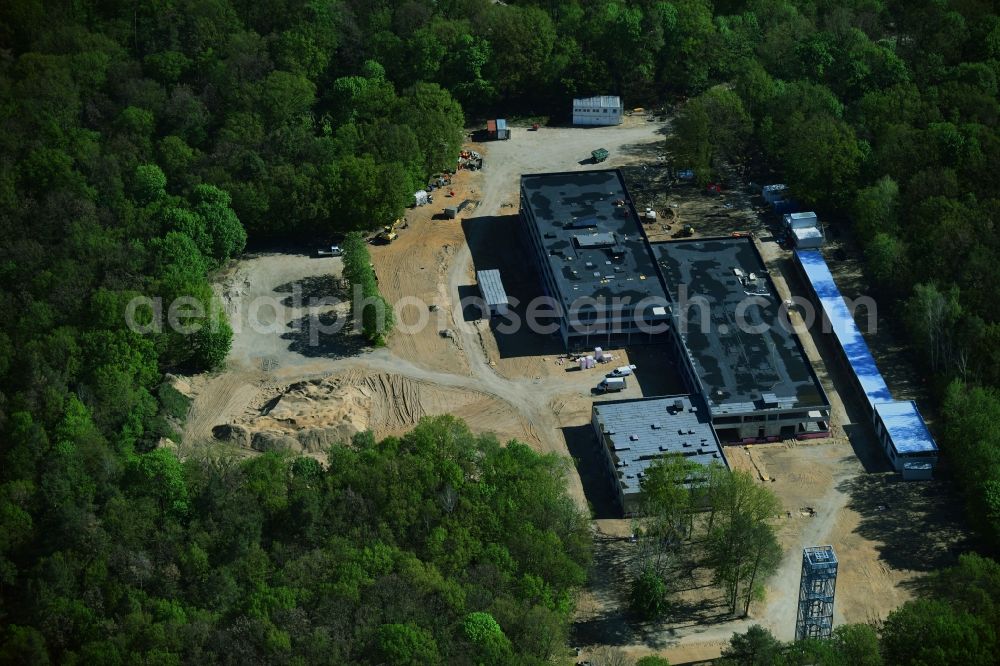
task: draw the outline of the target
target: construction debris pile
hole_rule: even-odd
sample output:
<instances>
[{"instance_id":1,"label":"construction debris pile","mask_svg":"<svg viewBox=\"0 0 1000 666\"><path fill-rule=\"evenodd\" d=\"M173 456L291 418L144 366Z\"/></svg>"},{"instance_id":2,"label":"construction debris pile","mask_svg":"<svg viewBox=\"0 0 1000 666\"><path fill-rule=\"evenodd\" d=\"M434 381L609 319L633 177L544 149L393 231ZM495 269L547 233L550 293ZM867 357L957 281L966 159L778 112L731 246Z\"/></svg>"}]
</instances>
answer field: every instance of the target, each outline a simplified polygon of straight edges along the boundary
<instances>
[{"instance_id":1,"label":"construction debris pile","mask_svg":"<svg viewBox=\"0 0 1000 666\"><path fill-rule=\"evenodd\" d=\"M458 169L466 169L471 171L475 171L481 169L483 165L483 160L481 155L475 151L470 150L466 151L461 151L458 161Z\"/></svg>"}]
</instances>

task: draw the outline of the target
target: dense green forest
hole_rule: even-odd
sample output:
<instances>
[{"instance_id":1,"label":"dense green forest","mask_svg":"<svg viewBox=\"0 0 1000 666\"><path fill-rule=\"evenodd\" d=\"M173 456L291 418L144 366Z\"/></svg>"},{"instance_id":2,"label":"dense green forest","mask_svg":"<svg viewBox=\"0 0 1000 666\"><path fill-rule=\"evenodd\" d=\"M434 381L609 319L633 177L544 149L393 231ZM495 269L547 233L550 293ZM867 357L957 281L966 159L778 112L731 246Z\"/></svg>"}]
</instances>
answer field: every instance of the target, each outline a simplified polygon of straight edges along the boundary
<instances>
[{"instance_id":1,"label":"dense green forest","mask_svg":"<svg viewBox=\"0 0 1000 666\"><path fill-rule=\"evenodd\" d=\"M946 462L967 500L969 518L994 549L1000 548L1000 435L992 420L1000 411L1000 311L995 295L1000 236L995 226L1000 208L1000 185L991 177L1000 167L1000 97L1000 19L992 2L956 1L886 2L863 0L852 2L717 2L715 21L704 40L714 46L707 79L688 82L688 91L697 93L680 110L669 145L677 164L692 168L702 183L730 172L776 171L769 177L786 181L801 204L817 209L835 236L849 230L860 244L871 291L900 338L907 340L943 419L938 432Z\"/></svg>"},{"instance_id":2,"label":"dense green forest","mask_svg":"<svg viewBox=\"0 0 1000 666\"><path fill-rule=\"evenodd\" d=\"M329 662L431 663L435 660L526 663L550 655L565 631L570 596L587 558L579 518L565 506L557 464L515 445L504 450L448 421L426 424L403 440L359 441L334 453L328 471L309 461L266 456L243 463L210 459L180 461L154 446L178 408L159 387L165 369L211 369L224 359L231 337L206 277L254 239L312 236L375 228L391 221L430 174L452 165L468 117L542 115L565 121L572 95L622 93L628 105L676 103L678 137L670 151L704 179L737 169L771 169L836 227L851 231L861 244L871 285L891 308L940 402L943 457L968 501L970 521L994 550L1000 543L1000 311L993 293L1000 240L994 225L998 208L1000 25L993 3L982 0L673 0L669 1L565 0L495 4L486 0L323 1L167 0L146 3L13 0L0 4L0 569L0 662L26 663ZM134 297L191 299L185 319L201 326L194 336L157 328L156 310L144 307L132 314L151 331L140 335L125 324Z\"/></svg>"},{"instance_id":3,"label":"dense green forest","mask_svg":"<svg viewBox=\"0 0 1000 666\"><path fill-rule=\"evenodd\" d=\"M5 506L4 560L2 663L159 664L190 663L311 663L472 664L541 663L564 645L572 591L584 581L590 541L586 521L565 493L564 462L515 442L502 446L493 438L473 435L452 416L423 421L406 436L377 442L366 434L331 452L326 470L316 460L267 454L242 462L207 457L181 462L166 448L123 459L112 480L92 477L87 464L100 456L109 467L114 458L100 450L96 432L85 433L90 449L82 449L80 425L67 418L59 427L66 438L48 449L39 480L37 522ZM28 479L4 486L15 501L32 490ZM37 534L28 553L24 542L32 529Z\"/></svg>"}]
</instances>

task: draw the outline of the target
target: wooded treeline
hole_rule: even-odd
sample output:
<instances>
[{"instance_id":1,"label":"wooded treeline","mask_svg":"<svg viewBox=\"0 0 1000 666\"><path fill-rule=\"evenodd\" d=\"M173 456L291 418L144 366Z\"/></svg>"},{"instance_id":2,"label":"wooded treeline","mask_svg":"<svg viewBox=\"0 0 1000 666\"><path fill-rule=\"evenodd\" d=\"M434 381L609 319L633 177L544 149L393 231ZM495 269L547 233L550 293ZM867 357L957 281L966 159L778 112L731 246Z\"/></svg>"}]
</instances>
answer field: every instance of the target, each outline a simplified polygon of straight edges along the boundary
<instances>
[{"instance_id":1,"label":"wooded treeline","mask_svg":"<svg viewBox=\"0 0 1000 666\"><path fill-rule=\"evenodd\" d=\"M167 448L118 460L106 449L81 408L58 425L61 438L29 460L22 449L16 463L38 469L37 510L28 515L17 503L32 490L26 469L2 470L22 475L21 481L5 483L0 658L2 664L357 663L388 664L540 664L564 646L573 592L583 582L589 557L588 522L565 493L565 461L537 454L523 444L474 435L452 416L424 420L406 436L377 442L367 433L330 452L327 470L311 458L266 454L240 462L206 455L182 462Z\"/></svg>"},{"instance_id":2,"label":"wooded treeline","mask_svg":"<svg viewBox=\"0 0 1000 666\"><path fill-rule=\"evenodd\" d=\"M524 544L499 552L449 564L392 526L420 532L433 526L413 507L383 503L306 461L177 462L168 451L148 452L181 410L159 386L164 368L208 369L224 359L231 337L205 274L242 250L248 238L319 235L374 228L391 222L430 173L453 165L465 117L542 114L565 119L572 96L620 92L629 106L692 95L677 125L698 150L690 163L705 172L758 155L831 220L855 227L874 283L899 309L936 388L958 379L948 391L942 444L968 495L971 518L995 544L1000 540L1000 444L991 414L1000 414L1000 355L993 266L997 263L997 98L1000 25L991 3L975 0L562 1L493 3L486 0L325 1L169 0L148 3L27 1L0 2L0 637L5 661L125 662L381 660L398 664L449 658L472 643L480 660L543 656L552 644L530 632L545 626L564 631L566 591L578 582L582 550L548 522L501 526L529 531ZM339 577L379 581L390 573L409 580L427 575L418 604L358 625L361 633L345 637L319 619L319 597L345 599L343 608L376 608ZM365 526L365 539L336 544L285 532L308 519L286 513L285 494L317 488L323 477L320 504L345 502L358 511L338 514L347 526ZM166 307L178 296L190 296L185 321L200 327L193 336L158 327L157 311L140 306L134 317L149 333L130 330L123 315L135 297L161 299ZM297 580L284 567L310 549L318 560ZM531 579L543 555L529 549L536 538L559 560ZM524 492L513 473L499 477L488 493ZM466 576L484 561L492 578L480 591ZM420 489L435 498L446 486L431 474ZM477 536L505 544L506 531ZM369 441L343 455L376 450Z\"/></svg>"},{"instance_id":3,"label":"wooded treeline","mask_svg":"<svg viewBox=\"0 0 1000 666\"><path fill-rule=\"evenodd\" d=\"M641 482L641 508L635 521L636 553L631 582L631 607L639 617L646 620L668 617L678 588L687 582L679 579L677 572L699 565L711 570L713 583L722 591L730 614L746 616L752 602L763 599L765 583L780 563L782 552L777 539L774 521L781 512L780 501L770 489L757 483L747 471L729 469L716 464L705 467L676 454L659 459L644 472Z\"/></svg>"},{"instance_id":4,"label":"wooded treeline","mask_svg":"<svg viewBox=\"0 0 1000 666\"><path fill-rule=\"evenodd\" d=\"M988 416L1000 412L1000 301L995 297L1000 249L997 215L1000 210L1000 185L992 175L1000 166L1000 21L992 3L970 1L864 2L772 2L716 3L716 11L739 12L714 19L714 41L730 55L713 86L683 105L669 147L680 166L691 166L702 183L747 166L750 159L777 171L769 177L786 182L801 205L818 210L830 235L849 228L861 246L872 295L877 296L882 322L892 322L898 336L911 344L922 374L942 416L943 428L938 429L946 463L968 501L970 519L995 549L1000 545L1000 442Z\"/></svg>"}]
</instances>

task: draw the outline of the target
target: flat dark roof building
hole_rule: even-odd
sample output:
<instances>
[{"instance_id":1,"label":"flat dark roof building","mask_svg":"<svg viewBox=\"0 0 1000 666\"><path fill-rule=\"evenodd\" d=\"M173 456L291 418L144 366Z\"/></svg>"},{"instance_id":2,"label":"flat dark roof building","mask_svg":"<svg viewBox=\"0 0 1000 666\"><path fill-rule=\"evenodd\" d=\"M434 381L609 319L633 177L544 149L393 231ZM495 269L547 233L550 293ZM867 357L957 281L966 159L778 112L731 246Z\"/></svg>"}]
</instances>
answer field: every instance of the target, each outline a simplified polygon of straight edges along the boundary
<instances>
[{"instance_id":1,"label":"flat dark roof building","mask_svg":"<svg viewBox=\"0 0 1000 666\"><path fill-rule=\"evenodd\" d=\"M640 484L645 471L658 459L671 454L683 455L687 460L705 465L715 462L724 466L728 465L712 427L706 408L697 396L676 395L649 399L595 402L592 408L592 425L601 445L608 472L623 512L627 515L636 512L640 491Z\"/></svg>"},{"instance_id":2,"label":"flat dark roof building","mask_svg":"<svg viewBox=\"0 0 1000 666\"><path fill-rule=\"evenodd\" d=\"M746 238L715 238L653 244L678 320L678 326L695 376L718 429L732 428L739 433L719 434L723 441L795 436L828 429L829 403L796 335L778 319L782 303L752 241Z\"/></svg>"},{"instance_id":3,"label":"flat dark roof building","mask_svg":"<svg viewBox=\"0 0 1000 666\"><path fill-rule=\"evenodd\" d=\"M561 331L564 342L581 346L614 342L626 344L647 341L639 322L660 323L661 332L667 329L667 296L658 277L656 264L620 172L615 169L523 175L521 179L521 215L540 270L547 295L553 298L561 311Z\"/></svg>"}]
</instances>

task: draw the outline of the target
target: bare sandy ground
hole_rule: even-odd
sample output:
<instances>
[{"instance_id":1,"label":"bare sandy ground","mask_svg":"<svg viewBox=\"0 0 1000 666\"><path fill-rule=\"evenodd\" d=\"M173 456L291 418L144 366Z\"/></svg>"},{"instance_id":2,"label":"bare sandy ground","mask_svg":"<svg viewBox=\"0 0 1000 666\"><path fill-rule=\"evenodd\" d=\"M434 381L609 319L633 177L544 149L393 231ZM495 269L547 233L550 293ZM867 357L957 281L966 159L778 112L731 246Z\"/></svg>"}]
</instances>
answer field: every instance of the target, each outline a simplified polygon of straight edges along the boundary
<instances>
[{"instance_id":1,"label":"bare sandy ground","mask_svg":"<svg viewBox=\"0 0 1000 666\"><path fill-rule=\"evenodd\" d=\"M733 633L744 631L752 624L764 625L783 641L793 639L803 547L832 544L839 560L834 624L878 621L911 597L925 573L950 563L964 550L967 536L954 499L942 482L904 483L891 472L867 422L866 415L843 370L834 363L829 339L810 331L799 337L831 401L833 432L829 439L725 448L727 459L734 469L744 469L771 487L782 502L783 513L777 519L779 539L785 554L776 574L768 581L765 601L753 604L748 618L733 620L725 616L720 598L703 571L679 597L680 608L671 621L645 626L627 622L624 610L626 590L622 577L606 572L627 570L628 546L619 541L597 542L598 564L579 605L578 626L592 628L599 639L591 649L610 642L632 656L657 653L677 664L716 658ZM769 241L757 242L781 297L803 296L802 286L791 267L790 254ZM627 521L604 521L598 527L606 534L629 534ZM678 198L687 210L701 205L698 193L684 192ZM704 225L708 235L721 235L718 218ZM748 225L763 235L765 228ZM587 643L578 631L579 643Z\"/></svg>"},{"instance_id":2,"label":"bare sandy ground","mask_svg":"<svg viewBox=\"0 0 1000 666\"><path fill-rule=\"evenodd\" d=\"M247 455L278 447L321 457L323 448L367 427L380 436L403 432L425 415L454 412L475 430L523 440L542 451L576 459L576 472L569 475L569 489L579 504L595 511L595 531L609 535L628 535L631 526L603 511L608 498L592 463L593 437L588 431L593 388L604 372L572 370L553 339L535 334L499 338L485 321L462 309L461 298L475 292L475 269L501 266L509 292L530 294L537 286L517 228L518 178L523 173L621 167L641 185L633 189L636 205L660 210L663 227L647 230L670 238L680 224L692 223L700 236L746 231L757 223L747 195L737 191L709 198L691 188L669 190L656 180L667 125L634 117L618 128L514 128L511 141L469 145L486 157L483 171L456 174L453 199L436 190L434 204L407 211L406 224L393 244L371 247L381 289L391 302L408 301L397 315L401 326L384 349L367 349L353 327L347 305L309 300L344 296L339 290L340 260L286 252L244 257L217 279L236 332L224 372L188 378L195 397L185 428L181 452L229 445ZM663 625L636 627L625 614L617 558L628 556L620 542L598 537L591 581L581 595L574 640L580 645L616 645L635 655L658 651L677 663L715 657L732 634L757 621L782 638L791 638L802 546L832 544L842 560L835 620L853 622L882 617L909 597L914 579L954 551L961 531L942 516L950 506L937 485L899 483L881 473L880 456L856 406L839 398L846 379L822 364L831 355L823 340L803 339L833 404L835 437L810 444L727 450L730 460L765 478L781 499L786 513L778 518L785 555L778 574L770 580L766 601L753 607L749 619L718 618L714 590L707 585L684 593L692 612ZM679 389L674 371L648 349L611 350L617 361L637 363L639 371L621 398L665 394ZM759 244L781 290L802 293L775 243ZM433 219L443 208L467 200L471 203L458 220ZM607 147L611 158L601 165L589 164L590 150ZM933 546L920 545L919 528L933 524ZM255 300L260 327L249 326L248 303ZM330 335L317 329L344 321L344 330Z\"/></svg>"}]
</instances>

